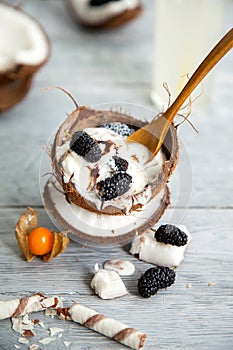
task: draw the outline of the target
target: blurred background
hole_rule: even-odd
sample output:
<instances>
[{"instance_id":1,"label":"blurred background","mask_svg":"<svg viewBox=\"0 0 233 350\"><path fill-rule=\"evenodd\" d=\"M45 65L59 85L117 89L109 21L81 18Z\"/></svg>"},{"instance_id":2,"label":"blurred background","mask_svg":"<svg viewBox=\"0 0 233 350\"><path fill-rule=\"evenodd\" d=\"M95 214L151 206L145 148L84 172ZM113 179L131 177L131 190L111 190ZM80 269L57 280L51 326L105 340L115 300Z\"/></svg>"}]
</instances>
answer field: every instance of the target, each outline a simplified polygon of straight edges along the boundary
<instances>
[{"instance_id":1,"label":"blurred background","mask_svg":"<svg viewBox=\"0 0 233 350\"><path fill-rule=\"evenodd\" d=\"M72 101L63 93L57 89L46 91L46 87L59 86L68 90L76 99L80 105L93 105L114 102L129 102L155 109L155 113L162 111L152 102L151 93L157 88L155 69L166 72L166 65L171 65L176 54L183 56L190 52L197 39L201 37L200 25L206 21L200 17L201 22L191 23L197 27L189 34L188 45L182 48L177 39L179 52L175 52L174 40L172 36L174 31L180 31L180 37L191 20L194 12L189 9L175 15L184 16L183 27L173 19L174 12L170 3L179 5L188 1L156 1L142 0L143 10L138 18L114 29L88 29L75 22L63 0L29 0L22 2L22 9L36 18L44 28L50 40L51 46L51 55L49 60L35 76L29 93L18 105L0 114L0 138L1 142L0 165L0 206L42 205L39 189L38 178L41 155L50 135L74 108ZM233 104L232 94L233 88L233 62L231 52L218 65L211 74L215 81L211 85L211 93L207 90L208 100L201 104L204 94L193 104L191 120L199 131L199 135L185 122L178 130L192 168L193 178L188 180L189 191L193 187L191 206L227 206L233 204L232 196L229 189L233 187L233 174L231 146L232 128L230 121ZM225 33L232 25L233 13L233 1L220 0L224 5L224 10L221 14L221 32ZM169 54L163 59L156 45ZM208 53L210 44L206 36L205 41L208 47L201 50ZM170 186L176 186L178 170ZM211 31L207 22L203 36ZM207 1L194 1L202 6ZM167 12L161 7L161 3L167 6ZM164 29L161 23L164 12ZM209 1L215 6L218 1ZM170 20L173 24L168 28ZM15 0L8 3L16 4ZM209 41L215 41L212 36ZM181 206L186 204L181 201Z\"/></svg>"}]
</instances>

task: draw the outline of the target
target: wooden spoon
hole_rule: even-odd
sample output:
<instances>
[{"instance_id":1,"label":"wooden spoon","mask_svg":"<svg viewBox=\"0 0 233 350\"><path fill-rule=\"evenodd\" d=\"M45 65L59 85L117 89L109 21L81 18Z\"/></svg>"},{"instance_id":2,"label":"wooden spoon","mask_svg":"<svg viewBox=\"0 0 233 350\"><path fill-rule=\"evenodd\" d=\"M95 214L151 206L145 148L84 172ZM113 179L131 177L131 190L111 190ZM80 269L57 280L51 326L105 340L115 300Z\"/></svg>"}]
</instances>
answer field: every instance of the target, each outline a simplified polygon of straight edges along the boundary
<instances>
[{"instance_id":1,"label":"wooden spoon","mask_svg":"<svg viewBox=\"0 0 233 350\"><path fill-rule=\"evenodd\" d=\"M127 138L127 141L132 141L140 143L144 145L155 155L157 154L162 145L169 128L175 117L178 111L186 100L197 86L208 73L223 57L233 46L233 27L216 45L210 52L202 62L191 77L178 96L169 108L159 117L138 130L132 134Z\"/></svg>"}]
</instances>

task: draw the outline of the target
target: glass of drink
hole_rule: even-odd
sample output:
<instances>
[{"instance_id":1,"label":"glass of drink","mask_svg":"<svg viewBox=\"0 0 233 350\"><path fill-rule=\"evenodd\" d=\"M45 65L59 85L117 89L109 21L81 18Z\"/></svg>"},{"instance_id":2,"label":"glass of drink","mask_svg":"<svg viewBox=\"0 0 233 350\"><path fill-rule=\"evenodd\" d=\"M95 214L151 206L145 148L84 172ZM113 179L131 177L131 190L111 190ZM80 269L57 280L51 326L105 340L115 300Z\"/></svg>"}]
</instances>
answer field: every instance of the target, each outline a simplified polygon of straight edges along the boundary
<instances>
[{"instance_id":1,"label":"glass of drink","mask_svg":"<svg viewBox=\"0 0 233 350\"><path fill-rule=\"evenodd\" d=\"M159 110L166 108L168 101L168 94L163 86L166 82L171 95L171 102L174 100L196 68L200 62L206 55L220 38L224 31L224 18L226 11L227 0L155 0L155 45L153 77L151 97L153 102ZM210 82L211 76L204 80L204 85L199 87L196 96L202 94L200 101L207 101L210 95L211 86Z\"/></svg>"}]
</instances>

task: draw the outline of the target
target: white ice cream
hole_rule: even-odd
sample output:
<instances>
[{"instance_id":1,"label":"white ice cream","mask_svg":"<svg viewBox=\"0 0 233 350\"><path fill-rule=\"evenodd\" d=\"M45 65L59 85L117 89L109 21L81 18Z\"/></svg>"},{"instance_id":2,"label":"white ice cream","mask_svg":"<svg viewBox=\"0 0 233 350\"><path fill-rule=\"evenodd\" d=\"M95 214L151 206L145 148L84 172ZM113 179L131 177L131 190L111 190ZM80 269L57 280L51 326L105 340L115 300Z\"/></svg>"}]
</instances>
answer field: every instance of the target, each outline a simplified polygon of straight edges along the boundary
<instances>
[{"instance_id":1,"label":"white ice cream","mask_svg":"<svg viewBox=\"0 0 233 350\"><path fill-rule=\"evenodd\" d=\"M184 254L186 249L190 242L191 242L192 238L185 225L179 225L180 230L186 233L188 237L188 241L186 245L182 246L176 246L155 241L157 240L154 237L154 232L150 230L146 231L142 236L136 236L131 246L130 253L134 255L137 254L139 255L139 259L156 265L163 266L173 266L178 267L184 258Z\"/></svg>"},{"instance_id":2,"label":"white ice cream","mask_svg":"<svg viewBox=\"0 0 233 350\"><path fill-rule=\"evenodd\" d=\"M83 22L92 25L98 25L107 21L114 17L120 15L127 10L133 10L140 5L140 0L131 0L111 1L108 3L98 6L90 6L90 0L72 0L72 4L76 14Z\"/></svg>"},{"instance_id":3,"label":"white ice cream","mask_svg":"<svg viewBox=\"0 0 233 350\"><path fill-rule=\"evenodd\" d=\"M79 193L85 198L96 205L98 209L103 208L111 204L121 209L127 209L126 212L129 213L132 206L139 203L144 206L151 198L151 190L150 183L157 178L162 166L166 160L164 153L160 150L156 156L151 161L151 152L144 145L133 142L125 142L125 137L118 135L114 132L105 128L91 128L83 130L96 140L100 141L99 145L102 151L102 156L98 162L94 163L87 162L84 158L69 150L69 142L60 147L58 151L57 157L66 155L62 162L62 166L64 174L63 179L66 184L71 180ZM132 183L130 189L126 193L119 197L103 203L99 196L98 192L96 188L96 183L109 177L112 173L113 161L112 157L116 155L127 160L129 165L127 171L128 174L132 176ZM99 172L98 178L94 179L91 175L97 167ZM110 142L110 146L107 150L106 155L106 142Z\"/></svg>"}]
</instances>

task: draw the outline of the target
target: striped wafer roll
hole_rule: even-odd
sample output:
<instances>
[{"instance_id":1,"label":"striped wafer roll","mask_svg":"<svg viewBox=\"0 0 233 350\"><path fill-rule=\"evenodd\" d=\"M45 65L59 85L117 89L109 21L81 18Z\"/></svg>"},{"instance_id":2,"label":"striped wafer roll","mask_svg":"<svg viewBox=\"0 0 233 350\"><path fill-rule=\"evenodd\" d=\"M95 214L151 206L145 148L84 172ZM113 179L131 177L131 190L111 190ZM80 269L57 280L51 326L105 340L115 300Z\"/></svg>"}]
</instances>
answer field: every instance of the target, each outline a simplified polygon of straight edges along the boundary
<instances>
[{"instance_id":1,"label":"striped wafer roll","mask_svg":"<svg viewBox=\"0 0 233 350\"><path fill-rule=\"evenodd\" d=\"M74 303L69 310L70 315L72 320L82 325L106 336L125 345L134 349L139 350L143 348L144 343L146 339L146 334L139 331L111 318L109 318L91 309L76 303Z\"/></svg>"},{"instance_id":2,"label":"striped wafer roll","mask_svg":"<svg viewBox=\"0 0 233 350\"><path fill-rule=\"evenodd\" d=\"M23 316L28 313L35 312L43 310L47 308L53 308L62 307L62 304L61 299L55 296L51 297L47 297L39 293L29 296L24 298L5 301L0 301L0 320L12 317L16 318L17 317Z\"/></svg>"}]
</instances>

